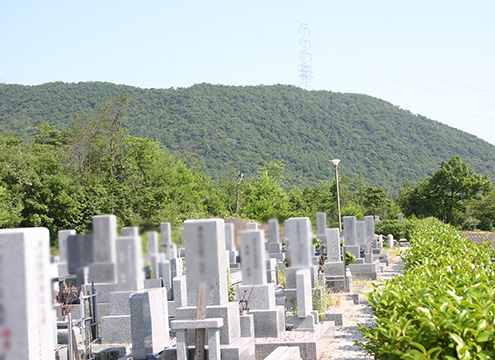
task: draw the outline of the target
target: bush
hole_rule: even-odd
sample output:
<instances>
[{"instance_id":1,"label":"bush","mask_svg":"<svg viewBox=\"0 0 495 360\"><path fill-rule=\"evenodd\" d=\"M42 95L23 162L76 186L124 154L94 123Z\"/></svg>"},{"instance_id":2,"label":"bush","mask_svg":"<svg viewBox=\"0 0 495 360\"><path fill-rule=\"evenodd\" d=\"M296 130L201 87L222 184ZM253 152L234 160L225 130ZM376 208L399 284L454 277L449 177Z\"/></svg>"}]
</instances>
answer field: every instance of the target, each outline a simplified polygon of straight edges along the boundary
<instances>
[{"instance_id":1,"label":"bush","mask_svg":"<svg viewBox=\"0 0 495 360\"><path fill-rule=\"evenodd\" d=\"M356 256L353 254L347 251L345 253L345 264L346 266L350 264L355 263L356 260Z\"/></svg>"},{"instance_id":2,"label":"bush","mask_svg":"<svg viewBox=\"0 0 495 360\"><path fill-rule=\"evenodd\" d=\"M375 227L375 233L385 235L391 234L395 237L393 238L399 240L397 239L405 238L409 240L414 229L419 220L415 219L406 219L401 222L398 220L382 220L377 223Z\"/></svg>"},{"instance_id":3,"label":"bush","mask_svg":"<svg viewBox=\"0 0 495 360\"><path fill-rule=\"evenodd\" d=\"M452 227L434 219L416 222L416 227L411 233L411 248L405 260L407 271L404 276L399 276L386 282L383 286L376 286L367 296L376 317L376 327L370 328L359 327L366 337L366 343L358 343L377 359L487 359L495 357L495 304L493 300L495 293L495 268L491 260L494 250L486 244L480 246L469 241Z\"/></svg>"}]
</instances>

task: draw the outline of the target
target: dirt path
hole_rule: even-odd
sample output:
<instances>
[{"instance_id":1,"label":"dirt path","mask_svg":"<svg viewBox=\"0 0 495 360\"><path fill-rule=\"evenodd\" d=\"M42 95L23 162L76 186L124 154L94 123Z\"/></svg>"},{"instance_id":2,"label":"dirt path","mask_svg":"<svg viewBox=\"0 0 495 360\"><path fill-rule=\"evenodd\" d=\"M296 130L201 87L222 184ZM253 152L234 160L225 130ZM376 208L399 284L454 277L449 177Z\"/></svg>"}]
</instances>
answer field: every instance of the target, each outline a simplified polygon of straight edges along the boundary
<instances>
[{"instance_id":1,"label":"dirt path","mask_svg":"<svg viewBox=\"0 0 495 360\"><path fill-rule=\"evenodd\" d=\"M363 341L364 337L359 330L358 324L367 327L374 326L373 311L368 306L367 301L357 305L350 305L354 307L351 316L344 322L344 326L340 327L336 327L334 341L331 342L319 357L320 360L328 359L329 360L341 360L345 359L362 360L373 359L373 356L368 355L361 347L354 345L354 341ZM391 263L379 277L378 281L384 281L403 272L402 269L403 261L398 257L394 257Z\"/></svg>"}]
</instances>

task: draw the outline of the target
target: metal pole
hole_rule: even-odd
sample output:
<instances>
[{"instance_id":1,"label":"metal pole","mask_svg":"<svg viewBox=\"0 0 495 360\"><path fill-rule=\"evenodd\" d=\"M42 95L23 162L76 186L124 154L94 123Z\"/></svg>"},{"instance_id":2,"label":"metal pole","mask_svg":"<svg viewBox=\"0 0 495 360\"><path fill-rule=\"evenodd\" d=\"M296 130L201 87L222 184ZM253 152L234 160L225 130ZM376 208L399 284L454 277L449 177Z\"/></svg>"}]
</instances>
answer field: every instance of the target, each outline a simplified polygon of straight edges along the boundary
<instances>
[{"instance_id":1,"label":"metal pole","mask_svg":"<svg viewBox=\"0 0 495 360\"><path fill-rule=\"evenodd\" d=\"M339 223L339 227L340 235L342 232L342 227L341 212L340 203L339 184L338 170L338 166L339 165L335 166L336 185L337 193L337 199L338 211Z\"/></svg>"}]
</instances>

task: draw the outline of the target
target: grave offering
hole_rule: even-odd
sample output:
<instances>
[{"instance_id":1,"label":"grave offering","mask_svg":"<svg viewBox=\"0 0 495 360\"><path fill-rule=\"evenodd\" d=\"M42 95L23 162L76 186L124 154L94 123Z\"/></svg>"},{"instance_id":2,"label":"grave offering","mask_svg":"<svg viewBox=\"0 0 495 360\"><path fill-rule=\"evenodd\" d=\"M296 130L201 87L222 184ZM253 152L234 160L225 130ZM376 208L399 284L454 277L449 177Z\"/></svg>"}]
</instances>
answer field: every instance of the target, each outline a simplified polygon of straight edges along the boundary
<instances>
[{"instance_id":1,"label":"grave offering","mask_svg":"<svg viewBox=\"0 0 495 360\"><path fill-rule=\"evenodd\" d=\"M240 310L253 315L254 323L254 331L255 337L273 337L277 338L281 332L285 331L285 320L284 307L275 305L275 287L273 283L267 283L267 277L264 230L248 230L240 232L241 243L242 275L242 285L238 286L236 293L236 300L239 302Z\"/></svg>"},{"instance_id":2,"label":"grave offering","mask_svg":"<svg viewBox=\"0 0 495 360\"><path fill-rule=\"evenodd\" d=\"M54 359L55 331L55 315L53 309L51 289L51 278L49 272L49 231L45 228L24 228L20 229L0 229L0 339L0 359L22 359L39 360Z\"/></svg>"}]
</instances>

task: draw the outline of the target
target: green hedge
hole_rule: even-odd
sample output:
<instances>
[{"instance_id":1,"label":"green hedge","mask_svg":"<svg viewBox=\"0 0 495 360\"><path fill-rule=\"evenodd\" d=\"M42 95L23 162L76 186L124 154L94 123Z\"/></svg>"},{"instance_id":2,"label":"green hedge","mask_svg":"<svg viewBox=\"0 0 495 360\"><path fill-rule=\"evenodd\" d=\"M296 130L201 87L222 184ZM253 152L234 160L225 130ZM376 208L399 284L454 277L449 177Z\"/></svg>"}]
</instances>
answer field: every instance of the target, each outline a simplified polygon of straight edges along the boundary
<instances>
[{"instance_id":1,"label":"green hedge","mask_svg":"<svg viewBox=\"0 0 495 360\"><path fill-rule=\"evenodd\" d=\"M435 219L419 220L411 236L411 248L405 256L406 273L388 281L383 285L374 287L373 291L367 294L368 299L375 312L376 327L368 328L360 327L367 341L359 344L377 359L488 359L495 358L495 290L495 268L492 262L494 250L487 245L477 245L469 241L453 228Z\"/></svg>"}]
</instances>

